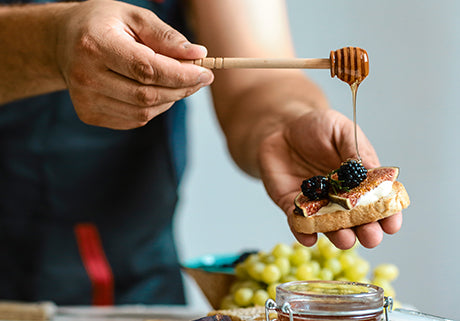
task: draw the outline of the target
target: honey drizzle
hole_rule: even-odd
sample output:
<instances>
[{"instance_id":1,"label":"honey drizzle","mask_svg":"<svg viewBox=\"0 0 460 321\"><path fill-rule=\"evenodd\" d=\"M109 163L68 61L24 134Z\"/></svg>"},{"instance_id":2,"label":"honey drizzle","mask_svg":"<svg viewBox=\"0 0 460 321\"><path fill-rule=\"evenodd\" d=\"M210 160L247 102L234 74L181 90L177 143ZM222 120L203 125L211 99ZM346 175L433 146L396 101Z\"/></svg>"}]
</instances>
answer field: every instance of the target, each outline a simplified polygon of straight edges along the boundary
<instances>
[{"instance_id":1,"label":"honey drizzle","mask_svg":"<svg viewBox=\"0 0 460 321\"><path fill-rule=\"evenodd\" d=\"M360 83L366 78L369 72L369 60L366 50L356 47L346 47L332 52L330 52L331 72L331 77L337 76L338 78L347 83L350 87L352 92L353 109L354 134L356 154L359 161L362 161L361 157L359 153L357 133L356 104L357 91Z\"/></svg>"},{"instance_id":2,"label":"honey drizzle","mask_svg":"<svg viewBox=\"0 0 460 321\"><path fill-rule=\"evenodd\" d=\"M359 152L357 134L357 120L356 113L357 115L356 108L356 104L357 92L359 85L360 81L357 81L352 84L350 84L351 92L352 92L353 108L353 115L354 131L355 147L357 156L359 161L362 162L362 160Z\"/></svg>"}]
</instances>

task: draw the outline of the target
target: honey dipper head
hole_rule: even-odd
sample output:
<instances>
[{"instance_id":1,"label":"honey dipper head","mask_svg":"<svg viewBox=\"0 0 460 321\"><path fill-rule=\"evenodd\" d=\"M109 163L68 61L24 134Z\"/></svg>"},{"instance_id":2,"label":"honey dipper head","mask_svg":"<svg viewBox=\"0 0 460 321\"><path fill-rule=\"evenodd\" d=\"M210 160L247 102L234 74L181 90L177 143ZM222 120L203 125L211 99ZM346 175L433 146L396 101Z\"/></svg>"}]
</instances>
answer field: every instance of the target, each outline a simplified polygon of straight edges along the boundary
<instances>
[{"instance_id":1,"label":"honey dipper head","mask_svg":"<svg viewBox=\"0 0 460 321\"><path fill-rule=\"evenodd\" d=\"M330 52L331 72L331 77L337 77L350 85L357 83L358 84L366 78L369 72L369 60L366 50L356 47L347 47Z\"/></svg>"}]
</instances>

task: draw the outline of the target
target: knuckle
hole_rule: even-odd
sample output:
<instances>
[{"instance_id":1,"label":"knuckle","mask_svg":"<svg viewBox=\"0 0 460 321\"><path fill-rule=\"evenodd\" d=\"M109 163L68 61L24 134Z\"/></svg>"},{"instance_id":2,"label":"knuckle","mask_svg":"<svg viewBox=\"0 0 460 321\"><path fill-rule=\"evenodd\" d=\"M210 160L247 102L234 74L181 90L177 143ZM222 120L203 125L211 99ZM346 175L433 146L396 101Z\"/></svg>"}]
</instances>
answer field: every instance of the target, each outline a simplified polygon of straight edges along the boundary
<instances>
[{"instance_id":1,"label":"knuckle","mask_svg":"<svg viewBox=\"0 0 460 321\"><path fill-rule=\"evenodd\" d=\"M149 108L139 108L136 114L136 119L137 123L143 123L145 124L150 121L153 117L152 113L151 113Z\"/></svg>"},{"instance_id":2,"label":"knuckle","mask_svg":"<svg viewBox=\"0 0 460 321\"><path fill-rule=\"evenodd\" d=\"M175 30L171 28L166 28L162 30L160 34L160 38L167 42L173 41L177 39L179 37L179 33Z\"/></svg>"},{"instance_id":3,"label":"knuckle","mask_svg":"<svg viewBox=\"0 0 460 321\"><path fill-rule=\"evenodd\" d=\"M72 66L74 67L71 67L68 74L68 78L71 86L83 88L92 88L96 86L97 85L92 76L85 70L77 66Z\"/></svg>"},{"instance_id":4,"label":"knuckle","mask_svg":"<svg viewBox=\"0 0 460 321\"><path fill-rule=\"evenodd\" d=\"M149 122L147 121L139 121L135 123L132 127L133 129L135 128L139 128L144 126Z\"/></svg>"},{"instance_id":5,"label":"knuckle","mask_svg":"<svg viewBox=\"0 0 460 321\"><path fill-rule=\"evenodd\" d=\"M142 106L153 106L158 104L160 97L158 91L150 87L146 86L138 86L135 92L135 98L138 104Z\"/></svg>"},{"instance_id":6,"label":"knuckle","mask_svg":"<svg viewBox=\"0 0 460 321\"><path fill-rule=\"evenodd\" d=\"M184 90L183 95L181 98L185 98L190 96L196 92L200 87L189 87Z\"/></svg>"},{"instance_id":7,"label":"knuckle","mask_svg":"<svg viewBox=\"0 0 460 321\"><path fill-rule=\"evenodd\" d=\"M98 43L94 36L89 32L87 31L83 31L75 45L75 49L77 52L82 53L86 55L93 56L99 51L98 48Z\"/></svg>"},{"instance_id":8,"label":"knuckle","mask_svg":"<svg viewBox=\"0 0 460 321\"><path fill-rule=\"evenodd\" d=\"M134 78L140 82L145 84L149 84L156 81L158 79L159 75L155 69L148 61L143 60L139 60L132 63L131 66L132 71Z\"/></svg>"},{"instance_id":9,"label":"knuckle","mask_svg":"<svg viewBox=\"0 0 460 321\"><path fill-rule=\"evenodd\" d=\"M188 84L188 78L186 74L181 72L180 72L176 74L176 81L179 86L182 86Z\"/></svg>"}]
</instances>

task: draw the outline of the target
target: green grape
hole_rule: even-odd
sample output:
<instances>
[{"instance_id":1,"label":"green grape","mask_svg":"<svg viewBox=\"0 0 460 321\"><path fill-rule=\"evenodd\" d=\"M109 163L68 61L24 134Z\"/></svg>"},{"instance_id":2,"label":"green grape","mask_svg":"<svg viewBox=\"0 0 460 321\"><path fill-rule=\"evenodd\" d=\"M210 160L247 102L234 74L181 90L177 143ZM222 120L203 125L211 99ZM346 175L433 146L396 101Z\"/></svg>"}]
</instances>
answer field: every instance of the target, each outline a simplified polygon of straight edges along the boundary
<instances>
[{"instance_id":1,"label":"green grape","mask_svg":"<svg viewBox=\"0 0 460 321\"><path fill-rule=\"evenodd\" d=\"M355 264L356 260L356 255L351 253L345 252L338 257L339 262L340 261L343 270L347 269Z\"/></svg>"},{"instance_id":2,"label":"green grape","mask_svg":"<svg viewBox=\"0 0 460 321\"><path fill-rule=\"evenodd\" d=\"M273 283L269 285L268 285L267 289L267 293L268 293L270 298L274 300L276 299L276 287L281 283Z\"/></svg>"},{"instance_id":3,"label":"green grape","mask_svg":"<svg viewBox=\"0 0 460 321\"><path fill-rule=\"evenodd\" d=\"M370 282L373 284L382 288L383 288L384 292L384 295L387 296L395 297L395 291L393 287L390 282L386 279L380 278L375 278Z\"/></svg>"},{"instance_id":4,"label":"green grape","mask_svg":"<svg viewBox=\"0 0 460 321\"><path fill-rule=\"evenodd\" d=\"M276 258L286 257L287 259L293 252L293 248L290 246L286 244L282 243L277 243L273 248L271 252L272 255Z\"/></svg>"},{"instance_id":5,"label":"green grape","mask_svg":"<svg viewBox=\"0 0 460 321\"><path fill-rule=\"evenodd\" d=\"M286 257L277 257L275 260L274 264L278 267L281 273L281 276L284 276L289 274L291 267L289 259Z\"/></svg>"},{"instance_id":6,"label":"green grape","mask_svg":"<svg viewBox=\"0 0 460 321\"><path fill-rule=\"evenodd\" d=\"M280 280L281 283L285 283L294 281L298 281L298 279L293 275L285 275L287 276L283 276Z\"/></svg>"},{"instance_id":7,"label":"green grape","mask_svg":"<svg viewBox=\"0 0 460 321\"><path fill-rule=\"evenodd\" d=\"M259 255L256 253L252 253L254 254L251 254L245 259L244 264L247 265L251 263L259 261Z\"/></svg>"},{"instance_id":8,"label":"green grape","mask_svg":"<svg viewBox=\"0 0 460 321\"><path fill-rule=\"evenodd\" d=\"M235 303L233 299L233 295L229 294L222 299L222 300L220 304L220 309L232 309L239 308L239 306Z\"/></svg>"},{"instance_id":9,"label":"green grape","mask_svg":"<svg viewBox=\"0 0 460 321\"><path fill-rule=\"evenodd\" d=\"M262 287L261 283L255 280L242 280L242 285L245 287L252 288L250 289L256 290L262 288Z\"/></svg>"},{"instance_id":10,"label":"green grape","mask_svg":"<svg viewBox=\"0 0 460 321\"><path fill-rule=\"evenodd\" d=\"M311 259L316 261L320 261L322 260L322 256L317 246L310 248L311 255Z\"/></svg>"},{"instance_id":11,"label":"green grape","mask_svg":"<svg viewBox=\"0 0 460 321\"><path fill-rule=\"evenodd\" d=\"M260 255L259 260L264 263L266 264L270 264L274 263L275 259L275 256L270 253L264 253Z\"/></svg>"},{"instance_id":12,"label":"green grape","mask_svg":"<svg viewBox=\"0 0 460 321\"><path fill-rule=\"evenodd\" d=\"M261 288L262 287L260 283L254 280L238 280L232 284L230 288L230 293L235 293L238 289L243 288L249 288L255 291L256 290Z\"/></svg>"},{"instance_id":13,"label":"green grape","mask_svg":"<svg viewBox=\"0 0 460 321\"><path fill-rule=\"evenodd\" d=\"M333 280L334 276L333 272L329 269L327 268L322 268L318 275L318 277L322 280Z\"/></svg>"},{"instance_id":14,"label":"green grape","mask_svg":"<svg viewBox=\"0 0 460 321\"><path fill-rule=\"evenodd\" d=\"M334 277L342 272L342 266L338 258L328 258L324 263L324 267L328 269L332 272Z\"/></svg>"},{"instance_id":15,"label":"green grape","mask_svg":"<svg viewBox=\"0 0 460 321\"><path fill-rule=\"evenodd\" d=\"M295 276L298 280L310 280L314 278L316 276L315 273L314 269L312 265L308 263L303 263L305 264L300 265L297 269Z\"/></svg>"},{"instance_id":16,"label":"green grape","mask_svg":"<svg viewBox=\"0 0 460 321\"><path fill-rule=\"evenodd\" d=\"M232 294L238 289L241 287L242 287L241 284L242 282L237 280L236 281L232 283L229 289L229 292Z\"/></svg>"},{"instance_id":17,"label":"green grape","mask_svg":"<svg viewBox=\"0 0 460 321\"><path fill-rule=\"evenodd\" d=\"M290 257L290 261L293 266L299 266L304 263L308 262L311 258L311 254L309 249L305 247L301 248L300 246L299 248L295 249L291 256Z\"/></svg>"},{"instance_id":18,"label":"green grape","mask_svg":"<svg viewBox=\"0 0 460 321\"><path fill-rule=\"evenodd\" d=\"M260 281L261 279L261 275L265 267L265 264L259 261L255 261L257 262L251 262L247 267L247 269L249 276L255 280Z\"/></svg>"},{"instance_id":19,"label":"green grape","mask_svg":"<svg viewBox=\"0 0 460 321\"><path fill-rule=\"evenodd\" d=\"M234 301L238 306L243 307L249 306L252 302L252 297L253 299L254 292L252 289L248 288L240 288L234 293L233 298Z\"/></svg>"},{"instance_id":20,"label":"green grape","mask_svg":"<svg viewBox=\"0 0 460 321\"><path fill-rule=\"evenodd\" d=\"M350 280L356 282L364 278L365 278L369 271L370 267L369 263L363 259L362 258L358 258L353 266L348 267L344 272L344 276Z\"/></svg>"},{"instance_id":21,"label":"green grape","mask_svg":"<svg viewBox=\"0 0 460 321\"><path fill-rule=\"evenodd\" d=\"M365 277L363 278L358 280L355 282L361 283L370 284L372 283L369 278Z\"/></svg>"},{"instance_id":22,"label":"green grape","mask_svg":"<svg viewBox=\"0 0 460 321\"><path fill-rule=\"evenodd\" d=\"M341 250L335 247L327 238L323 237L322 237L318 240L317 247L320 253L325 259L334 258L339 256L341 252Z\"/></svg>"},{"instance_id":23,"label":"green grape","mask_svg":"<svg viewBox=\"0 0 460 321\"><path fill-rule=\"evenodd\" d=\"M259 251L259 252L255 254L258 258L260 260L262 260L260 259L268 255L268 252L263 250Z\"/></svg>"},{"instance_id":24,"label":"green grape","mask_svg":"<svg viewBox=\"0 0 460 321\"><path fill-rule=\"evenodd\" d=\"M307 264L310 264L312 266L314 275L318 275L321 269L321 266L319 262L317 261L311 261Z\"/></svg>"},{"instance_id":25,"label":"green grape","mask_svg":"<svg viewBox=\"0 0 460 321\"><path fill-rule=\"evenodd\" d=\"M234 271L235 274L238 279L248 279L249 277L248 270L247 272L246 266L244 263L240 263L235 266Z\"/></svg>"},{"instance_id":26,"label":"green grape","mask_svg":"<svg viewBox=\"0 0 460 321\"><path fill-rule=\"evenodd\" d=\"M291 246L293 250L296 250L298 248L305 248L305 246L300 243L296 241L291 245L293 246Z\"/></svg>"},{"instance_id":27,"label":"green grape","mask_svg":"<svg viewBox=\"0 0 460 321\"><path fill-rule=\"evenodd\" d=\"M264 306L266 301L269 299L269 296L267 291L262 289L258 289L260 290L255 291L253 297L253 301L254 305L259 306Z\"/></svg>"},{"instance_id":28,"label":"green grape","mask_svg":"<svg viewBox=\"0 0 460 321\"><path fill-rule=\"evenodd\" d=\"M267 264L264 268L261 274L261 280L266 283L268 284L276 282L281 278L281 273L279 268L274 264Z\"/></svg>"},{"instance_id":29,"label":"green grape","mask_svg":"<svg viewBox=\"0 0 460 321\"><path fill-rule=\"evenodd\" d=\"M281 283L302 280L335 280L353 282L371 283L383 287L385 295L394 297L395 291L390 282L397 278L399 272L396 266L392 264L379 264L373 271L373 280L366 279L371 265L356 252L357 242L351 250L338 250L325 236L318 240L317 245L310 248L296 242L291 246L281 243L276 244L270 252L261 251L255 254L251 254L246 260L235 267L236 280L232 285L229 293L222 302L221 306L228 309L258 305L263 306L268 298L276 299L276 286Z\"/></svg>"},{"instance_id":30,"label":"green grape","mask_svg":"<svg viewBox=\"0 0 460 321\"><path fill-rule=\"evenodd\" d=\"M397 266L393 264L380 264L374 269L373 274L375 278L380 278L385 279L389 281L393 281L397 278L399 274L399 270Z\"/></svg>"}]
</instances>

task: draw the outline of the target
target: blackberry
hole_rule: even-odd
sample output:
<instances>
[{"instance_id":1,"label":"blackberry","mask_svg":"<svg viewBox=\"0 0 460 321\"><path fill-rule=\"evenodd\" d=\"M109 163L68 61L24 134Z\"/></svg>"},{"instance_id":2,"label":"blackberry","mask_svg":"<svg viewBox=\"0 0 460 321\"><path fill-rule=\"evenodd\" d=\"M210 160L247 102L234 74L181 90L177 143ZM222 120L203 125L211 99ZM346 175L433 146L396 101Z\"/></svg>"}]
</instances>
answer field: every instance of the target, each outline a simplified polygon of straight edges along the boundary
<instances>
[{"instance_id":1,"label":"blackberry","mask_svg":"<svg viewBox=\"0 0 460 321\"><path fill-rule=\"evenodd\" d=\"M328 196L329 187L329 183L328 179L324 176L314 176L302 182L301 188L303 195L307 197L311 200L315 200L326 199Z\"/></svg>"},{"instance_id":2,"label":"blackberry","mask_svg":"<svg viewBox=\"0 0 460 321\"><path fill-rule=\"evenodd\" d=\"M367 176L367 169L363 166L361 162L356 160L350 160L343 162L337 171L338 179L340 182L342 187L348 188L350 189L359 186L361 182L365 180Z\"/></svg>"}]
</instances>

